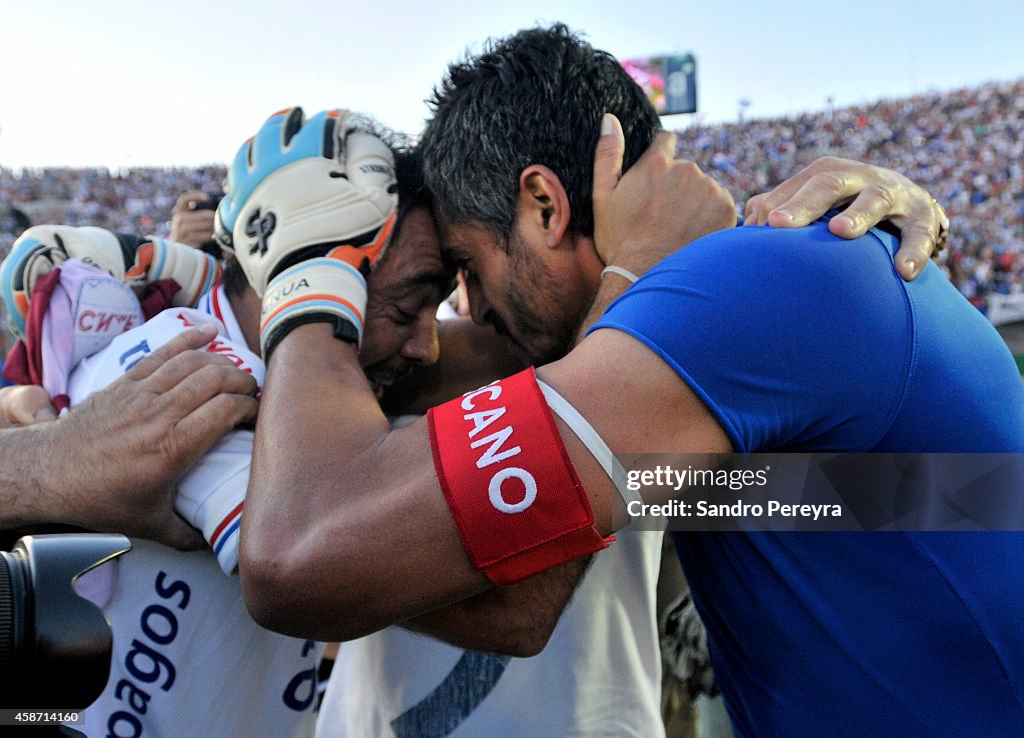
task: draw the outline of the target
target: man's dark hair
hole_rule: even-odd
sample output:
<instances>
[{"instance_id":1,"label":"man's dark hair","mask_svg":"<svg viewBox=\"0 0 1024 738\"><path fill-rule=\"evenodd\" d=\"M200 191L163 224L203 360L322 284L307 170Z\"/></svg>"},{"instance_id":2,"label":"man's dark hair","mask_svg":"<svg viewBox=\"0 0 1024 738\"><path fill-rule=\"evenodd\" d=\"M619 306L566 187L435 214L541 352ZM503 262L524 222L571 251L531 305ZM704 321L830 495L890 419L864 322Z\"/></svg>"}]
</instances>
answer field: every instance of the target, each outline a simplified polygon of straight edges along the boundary
<instances>
[{"instance_id":1,"label":"man's dark hair","mask_svg":"<svg viewBox=\"0 0 1024 738\"><path fill-rule=\"evenodd\" d=\"M249 287L248 281L243 269L237 259L230 253L224 252L222 280L224 285L226 294L230 297L238 298L244 295Z\"/></svg>"},{"instance_id":2,"label":"man's dark hair","mask_svg":"<svg viewBox=\"0 0 1024 738\"><path fill-rule=\"evenodd\" d=\"M593 234L592 190L594 148L599 135L601 118L606 111L618 116L626 137L624 168L633 165L650 144L661 125L657 113L641 89L610 54L594 49L561 23L548 28L527 29L500 41L489 41L481 55L452 65L428 102L434 114L421 139L425 180L443 214L459 224L478 220L505 239L513 232L519 175L530 164L542 164L555 171L568 195L574 231L588 237Z\"/></svg>"},{"instance_id":3,"label":"man's dark hair","mask_svg":"<svg viewBox=\"0 0 1024 738\"><path fill-rule=\"evenodd\" d=\"M424 182L421 150L409 146L394 149L395 161L395 168L399 201L398 208L398 221L402 220L409 211L418 207L424 207L430 209L432 205L432 197Z\"/></svg>"}]
</instances>

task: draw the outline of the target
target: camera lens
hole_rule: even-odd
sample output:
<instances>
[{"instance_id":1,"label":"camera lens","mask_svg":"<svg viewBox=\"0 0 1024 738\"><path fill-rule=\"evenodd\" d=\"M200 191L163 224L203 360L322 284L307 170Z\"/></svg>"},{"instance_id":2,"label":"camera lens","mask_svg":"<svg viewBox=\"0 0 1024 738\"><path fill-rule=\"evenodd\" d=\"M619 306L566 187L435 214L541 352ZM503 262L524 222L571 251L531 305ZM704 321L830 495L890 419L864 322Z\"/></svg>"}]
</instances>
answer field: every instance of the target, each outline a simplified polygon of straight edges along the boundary
<instances>
[{"instance_id":1,"label":"camera lens","mask_svg":"<svg viewBox=\"0 0 1024 738\"><path fill-rule=\"evenodd\" d=\"M10 674L13 658L13 624L14 602L9 572L5 557L0 554L0 679L5 679L5 675Z\"/></svg>"},{"instance_id":2,"label":"camera lens","mask_svg":"<svg viewBox=\"0 0 1024 738\"><path fill-rule=\"evenodd\" d=\"M15 553L0 552L0 694L9 694L15 690L18 678L19 646L24 640L24 627L25 619L29 614L31 604L26 597L24 563Z\"/></svg>"},{"instance_id":3,"label":"camera lens","mask_svg":"<svg viewBox=\"0 0 1024 738\"><path fill-rule=\"evenodd\" d=\"M74 593L73 582L81 574L129 550L132 546L125 536L102 534L28 536L20 539L11 552L0 552L0 707L50 707L64 709L77 709L87 707L102 691L109 675L112 635L105 617L97 607Z\"/></svg>"}]
</instances>

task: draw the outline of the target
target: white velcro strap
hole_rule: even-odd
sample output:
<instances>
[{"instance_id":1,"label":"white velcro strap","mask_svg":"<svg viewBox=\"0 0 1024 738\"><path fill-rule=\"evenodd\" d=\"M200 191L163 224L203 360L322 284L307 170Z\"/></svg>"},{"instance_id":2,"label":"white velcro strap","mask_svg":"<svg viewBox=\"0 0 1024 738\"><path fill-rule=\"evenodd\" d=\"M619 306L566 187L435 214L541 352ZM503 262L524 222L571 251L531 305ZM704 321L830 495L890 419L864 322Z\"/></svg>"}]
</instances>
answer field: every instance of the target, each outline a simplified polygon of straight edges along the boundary
<instances>
[{"instance_id":1,"label":"white velcro strap","mask_svg":"<svg viewBox=\"0 0 1024 738\"><path fill-rule=\"evenodd\" d=\"M537 382L551 410L567 424L599 464L616 487L628 510L630 501L643 505L643 501L638 492L628 488L626 471L594 428L571 404L552 387L538 378Z\"/></svg>"},{"instance_id":2,"label":"white velcro strap","mask_svg":"<svg viewBox=\"0 0 1024 738\"><path fill-rule=\"evenodd\" d=\"M268 340L274 338L274 343L282 337L273 335L288 325L300 325L321 316L332 321L338 317L354 326L358 339L356 344L361 344L367 296L365 279L359 271L344 261L322 257L301 262L287 269L271 281L263 298L260 337L264 360L268 359Z\"/></svg>"}]
</instances>

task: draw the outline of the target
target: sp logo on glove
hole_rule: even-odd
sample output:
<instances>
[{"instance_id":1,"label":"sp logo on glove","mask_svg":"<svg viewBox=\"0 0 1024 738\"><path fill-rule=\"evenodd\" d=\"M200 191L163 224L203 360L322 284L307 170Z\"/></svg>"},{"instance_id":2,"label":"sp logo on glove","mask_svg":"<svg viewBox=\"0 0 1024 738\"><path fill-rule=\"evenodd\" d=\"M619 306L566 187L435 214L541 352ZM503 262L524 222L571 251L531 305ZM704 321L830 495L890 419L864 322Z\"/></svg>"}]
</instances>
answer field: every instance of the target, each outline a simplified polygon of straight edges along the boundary
<instances>
[{"instance_id":1,"label":"sp logo on glove","mask_svg":"<svg viewBox=\"0 0 1024 738\"><path fill-rule=\"evenodd\" d=\"M268 250L267 238L273 233L276 226L276 217L272 211L263 215L258 207L248 219L245 230L245 235L257 239L249 246L249 255L265 256Z\"/></svg>"}]
</instances>

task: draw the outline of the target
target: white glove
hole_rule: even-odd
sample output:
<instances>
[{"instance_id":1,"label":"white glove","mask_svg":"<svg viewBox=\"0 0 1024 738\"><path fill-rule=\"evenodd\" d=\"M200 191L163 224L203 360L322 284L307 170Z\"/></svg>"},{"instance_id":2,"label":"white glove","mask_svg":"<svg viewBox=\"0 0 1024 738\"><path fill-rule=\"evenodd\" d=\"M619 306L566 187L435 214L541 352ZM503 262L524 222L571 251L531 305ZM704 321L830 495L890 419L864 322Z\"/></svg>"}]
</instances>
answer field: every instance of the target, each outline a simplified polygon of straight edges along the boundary
<instances>
[{"instance_id":1,"label":"white glove","mask_svg":"<svg viewBox=\"0 0 1024 738\"><path fill-rule=\"evenodd\" d=\"M242 145L231 166L215 222L215 234L222 247L234 253L254 290L263 298L260 341L265 361L274 345L294 327L308 322L330 322L337 337L360 343L366 299L365 277L386 248L394 223L397 200L393 155L385 143L374 135L355 130L351 113L343 110L324 111L305 121L301 108L292 108L273 115L253 138Z\"/></svg>"},{"instance_id":2,"label":"white glove","mask_svg":"<svg viewBox=\"0 0 1024 738\"><path fill-rule=\"evenodd\" d=\"M181 288L171 302L177 307L193 307L219 277L220 268L216 260L207 254L184 245L153 237L134 248L138 238L121 235L98 227L77 227L57 225L40 225L28 229L15 241L10 253L0 266L0 290L10 318L10 325L17 336L23 336L32 293L37 280L68 259L76 259L105 271L116 279L126 281L139 295L146 285L160 279L174 279Z\"/></svg>"},{"instance_id":3,"label":"white glove","mask_svg":"<svg viewBox=\"0 0 1024 738\"><path fill-rule=\"evenodd\" d=\"M19 337L23 336L32 292L38 279L66 260L74 258L103 270L120 280L124 278L126 258L121 243L115 234L102 228L41 225L29 228L17 239L0 267L0 288L8 314L11 328Z\"/></svg>"}]
</instances>

